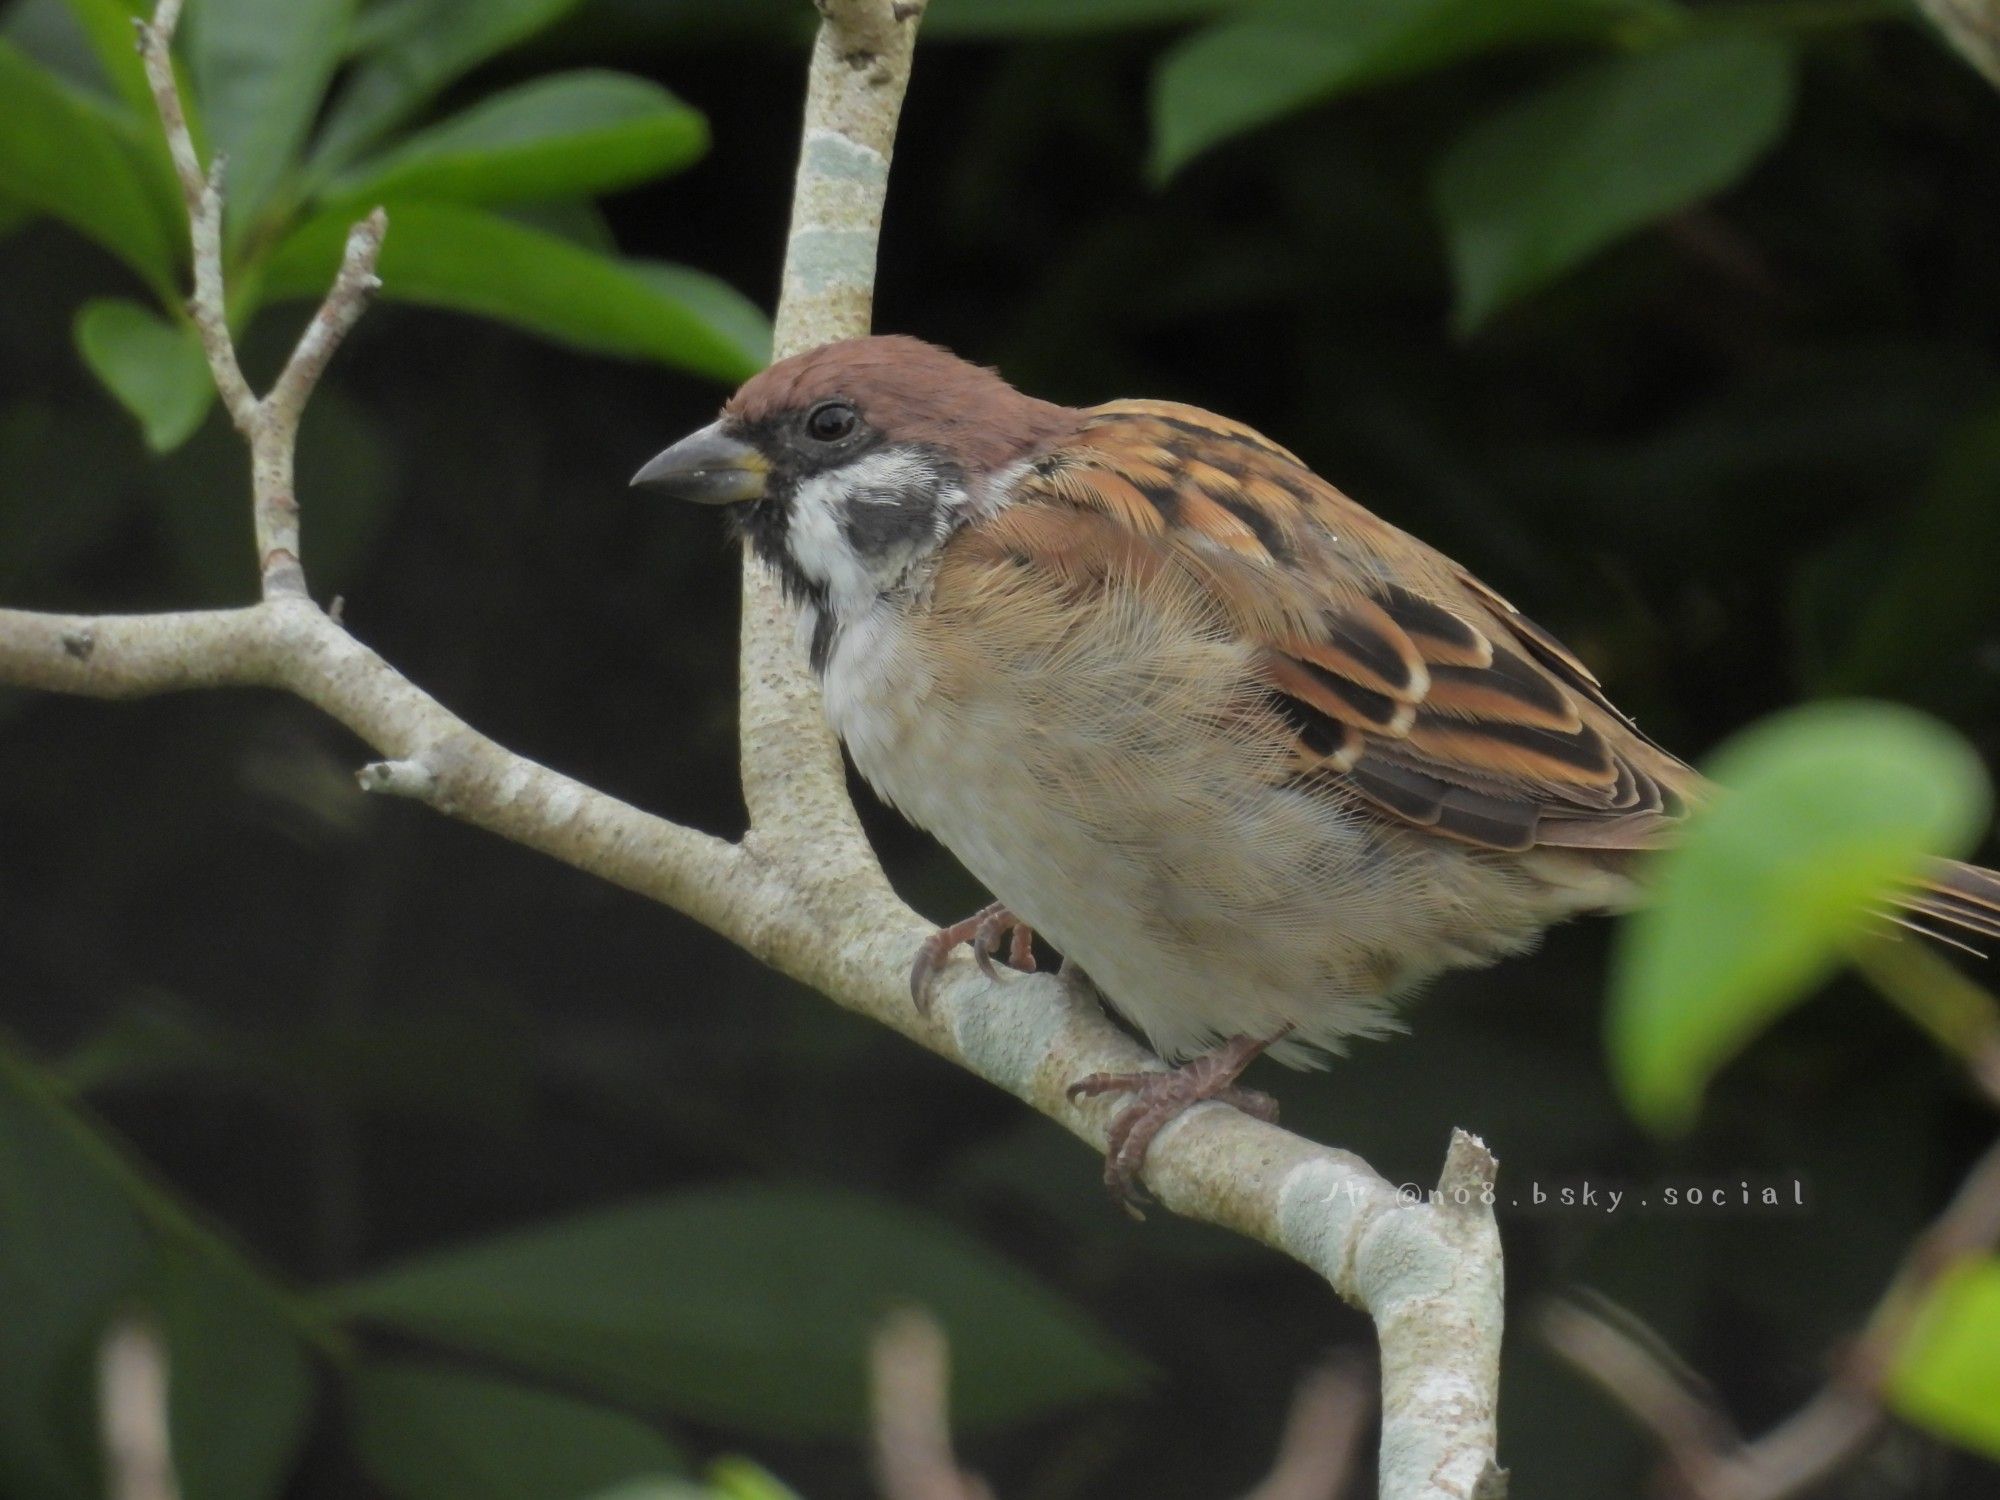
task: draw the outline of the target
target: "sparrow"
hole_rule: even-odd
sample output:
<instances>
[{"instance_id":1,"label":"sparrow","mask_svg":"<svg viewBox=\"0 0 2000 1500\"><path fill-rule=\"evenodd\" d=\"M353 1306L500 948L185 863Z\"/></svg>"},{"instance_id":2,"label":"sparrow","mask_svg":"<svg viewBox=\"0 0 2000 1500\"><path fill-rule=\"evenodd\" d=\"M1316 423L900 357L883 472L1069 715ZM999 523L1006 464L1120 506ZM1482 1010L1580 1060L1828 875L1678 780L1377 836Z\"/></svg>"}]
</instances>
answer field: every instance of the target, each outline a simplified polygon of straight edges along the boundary
<instances>
[{"instance_id":1,"label":"sparrow","mask_svg":"<svg viewBox=\"0 0 2000 1500\"><path fill-rule=\"evenodd\" d=\"M1398 1030L1397 1005L1432 976L1526 951L1550 924L1640 900L1643 863L1710 794L1699 774L1638 731L1579 658L1464 567L1364 508L1252 427L1187 405L1141 399L1077 409L1024 395L994 372L908 336L874 336L830 344L772 365L739 388L716 421L655 456L632 481L688 501L731 507L749 547L783 580L832 727L870 787L945 845L997 901L940 933L914 958L911 989L920 1008L938 963L964 943L988 972L998 950L1025 969L1038 932L1177 1070L1088 1076L1070 1094L1130 1096L1110 1130L1106 1183L1130 1207L1149 1142L1192 1103L1215 1098L1273 1119L1272 1102L1235 1081L1254 1056L1315 1067L1353 1040ZM2000 875L1940 861L1900 900L1902 920L2000 937Z\"/></svg>"}]
</instances>

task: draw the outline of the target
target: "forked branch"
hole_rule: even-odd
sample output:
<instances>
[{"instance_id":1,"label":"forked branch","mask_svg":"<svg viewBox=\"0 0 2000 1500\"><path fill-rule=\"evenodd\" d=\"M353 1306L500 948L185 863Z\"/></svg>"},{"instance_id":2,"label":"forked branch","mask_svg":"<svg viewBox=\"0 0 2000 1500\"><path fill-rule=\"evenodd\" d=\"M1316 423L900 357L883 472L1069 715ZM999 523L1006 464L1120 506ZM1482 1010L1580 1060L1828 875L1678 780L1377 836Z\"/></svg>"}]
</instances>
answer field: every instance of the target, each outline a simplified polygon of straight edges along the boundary
<instances>
[{"instance_id":1,"label":"forked branch","mask_svg":"<svg viewBox=\"0 0 2000 1500\"><path fill-rule=\"evenodd\" d=\"M315 384L367 301L386 224L378 211L354 227L338 277L270 391L256 397L240 371L224 301L222 169L202 167L190 139L167 51L181 0L163 0L140 42L189 214L195 285L190 307L224 403L250 446L262 600L236 611L85 618L0 609L0 683L109 698L226 685L284 688L335 717L383 757L360 773L362 788L412 798L678 909L845 1007L872 1017L1010 1092L1101 1150L1110 1108L1069 1102L1064 1088L1082 1075L1159 1065L1105 1020L1093 1001L1051 975L985 980L966 963L946 969L927 1017L910 1005L905 975L930 926L895 896L862 834L783 603L760 568L745 570L742 671L743 781L752 827L737 845L659 819L509 751L461 721L315 605L306 592L292 475L297 423ZM1146 1182L1167 1208L1244 1233L1301 1260L1375 1319L1381 1348L1380 1494L1390 1500L1491 1500L1500 1493L1494 1434L1502 1312L1500 1251L1492 1209L1495 1160L1474 1137L1455 1133L1435 1195L1395 1189L1363 1162L1211 1103L1167 1127L1149 1152ZM776 344L780 355L867 330L889 157L923 5L913 0L818 0L823 19L813 60Z\"/></svg>"}]
</instances>

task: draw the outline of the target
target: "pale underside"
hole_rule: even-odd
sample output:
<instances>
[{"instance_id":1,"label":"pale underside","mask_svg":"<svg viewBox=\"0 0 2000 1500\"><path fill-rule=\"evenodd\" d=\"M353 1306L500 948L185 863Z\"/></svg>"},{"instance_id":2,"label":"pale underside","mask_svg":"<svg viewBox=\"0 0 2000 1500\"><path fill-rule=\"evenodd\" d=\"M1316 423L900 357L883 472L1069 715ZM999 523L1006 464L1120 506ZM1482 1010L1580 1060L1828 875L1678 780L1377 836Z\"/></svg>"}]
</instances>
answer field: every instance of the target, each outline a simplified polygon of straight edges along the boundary
<instances>
[{"instance_id":1,"label":"pale underside","mask_svg":"<svg viewBox=\"0 0 2000 1500\"><path fill-rule=\"evenodd\" d=\"M1616 860L1594 852L1540 848L1520 853L1482 849L1395 823L1323 781L1299 778L1293 739L1253 666L1254 648L1198 586L1104 577L1081 609L1074 588L1039 570L995 563L954 542L926 590L881 600L844 624L826 666L826 711L863 774L881 795L934 835L994 894L1080 967L1165 1058L1183 1058L1232 1033L1266 1036L1294 1028L1273 1055L1307 1065L1351 1039L1398 1029L1392 1000L1443 969L1486 963L1529 946L1551 921L1627 900L1633 887Z\"/></svg>"}]
</instances>

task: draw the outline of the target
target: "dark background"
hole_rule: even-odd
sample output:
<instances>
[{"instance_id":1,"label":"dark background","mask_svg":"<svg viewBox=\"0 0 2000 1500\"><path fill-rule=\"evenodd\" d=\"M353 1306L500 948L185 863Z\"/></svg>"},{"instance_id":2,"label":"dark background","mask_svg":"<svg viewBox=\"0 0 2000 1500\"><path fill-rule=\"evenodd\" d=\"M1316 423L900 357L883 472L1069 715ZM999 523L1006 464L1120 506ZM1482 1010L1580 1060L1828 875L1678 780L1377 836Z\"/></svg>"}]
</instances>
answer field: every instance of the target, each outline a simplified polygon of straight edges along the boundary
<instances>
[{"instance_id":1,"label":"dark background","mask_svg":"<svg viewBox=\"0 0 2000 1500\"><path fill-rule=\"evenodd\" d=\"M1497 57L1307 113L1211 151L1162 188L1146 176L1146 72L1170 30L987 43L938 29L919 53L884 237L876 326L937 339L1055 400L1170 396L1253 422L1375 509L1458 557L1575 646L1651 734L1691 757L1765 712L1823 692L1869 692L1929 709L2000 762L2000 439L2000 101L1933 39L1906 25L1838 32L1810 51L1795 127L1749 180L1459 338L1423 166L1473 111L1548 67L1545 57ZM1075 1300L1160 1372L1145 1394L967 1440L968 1458L1012 1497L1229 1495L1262 1471L1295 1378L1326 1349L1370 1338L1311 1274L1219 1232L1110 1210L1091 1154L1007 1098L785 982L683 918L411 805L359 796L348 777L367 751L301 704L253 693L113 705L5 693L0 712L0 1020L71 1073L162 1178L274 1266L318 1282L479 1234L695 1182L802 1179L864 1187L943 1215ZM1691 1139L1650 1142L1609 1092L1599 1036L1607 925L1558 931L1534 958L1441 985L1414 1012L1414 1034L1311 1076L1261 1071L1294 1129L1362 1151L1392 1181L1433 1179L1450 1126L1479 1131L1500 1153L1511 1318L1501 1447L1523 1497L1635 1494L1646 1452L1620 1415L1540 1347L1533 1310L1549 1293L1595 1286L1649 1319L1753 1432L1800 1402L1993 1127L1937 1052L1859 988L1836 986L1728 1071ZM357 331L307 418L301 456L308 574L360 636L459 713L514 749L663 815L729 834L742 820L733 778L734 557L718 519L629 496L631 470L715 409L721 389L673 372L578 355L472 319L383 305ZM129 289L117 265L46 224L0 244L0 598L12 606L121 610L242 601L252 591L241 450L219 416L164 462L77 364L68 318L86 295ZM715 147L692 171L607 205L621 247L705 267L767 303L781 255L804 60L790 7L598 4L484 73L476 87L583 61L651 74L709 115ZM1707 1179L1803 1182L1803 1213L1532 1211L1529 1192L1588 1181L1634 1192ZM1837 1493L1966 1497L2000 1493L1995 1469L1900 1435ZM857 1447L785 1443L675 1424L695 1452L748 1451L814 1498L867 1493ZM985 899L946 854L863 799L891 877L921 910L948 920ZM325 1429L291 1489L299 1498L371 1493ZM289 332L279 316L258 323L252 362L268 371Z\"/></svg>"}]
</instances>

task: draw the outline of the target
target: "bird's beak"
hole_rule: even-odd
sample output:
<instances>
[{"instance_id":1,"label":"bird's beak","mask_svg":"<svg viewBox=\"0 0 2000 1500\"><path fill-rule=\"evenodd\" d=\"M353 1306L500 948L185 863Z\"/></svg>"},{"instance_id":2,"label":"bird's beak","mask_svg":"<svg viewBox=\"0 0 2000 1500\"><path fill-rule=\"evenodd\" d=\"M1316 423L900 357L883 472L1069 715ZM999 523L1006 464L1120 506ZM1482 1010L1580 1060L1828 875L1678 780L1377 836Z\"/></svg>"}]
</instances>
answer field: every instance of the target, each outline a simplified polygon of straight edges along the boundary
<instances>
[{"instance_id":1,"label":"bird's beak","mask_svg":"<svg viewBox=\"0 0 2000 1500\"><path fill-rule=\"evenodd\" d=\"M755 448L725 433L720 420L685 437L653 458L634 475L631 485L658 489L673 498L701 504L721 505L754 500L764 497L769 464Z\"/></svg>"}]
</instances>

